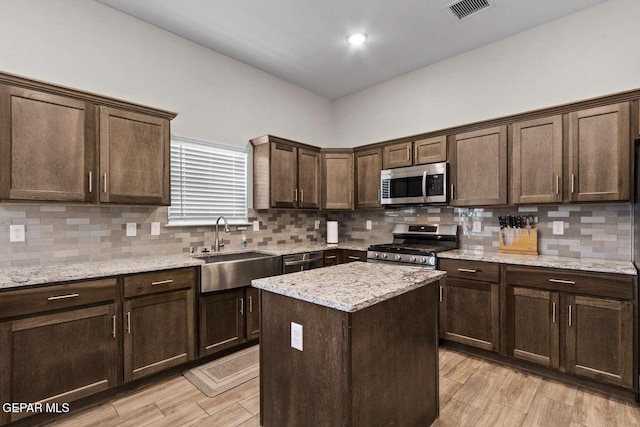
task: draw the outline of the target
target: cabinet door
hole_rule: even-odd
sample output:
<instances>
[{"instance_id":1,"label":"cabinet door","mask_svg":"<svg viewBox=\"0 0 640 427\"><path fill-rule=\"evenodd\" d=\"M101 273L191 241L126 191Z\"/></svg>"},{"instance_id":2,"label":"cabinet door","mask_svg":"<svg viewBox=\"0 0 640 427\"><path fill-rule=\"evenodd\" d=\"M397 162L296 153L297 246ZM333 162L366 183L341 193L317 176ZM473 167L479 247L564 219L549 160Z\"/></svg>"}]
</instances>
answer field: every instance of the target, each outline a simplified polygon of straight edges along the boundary
<instances>
[{"instance_id":1,"label":"cabinet door","mask_svg":"<svg viewBox=\"0 0 640 427\"><path fill-rule=\"evenodd\" d=\"M247 340L259 338L260 332L260 293L259 289L248 287L245 291L245 295L246 301L245 306L246 316L246 336Z\"/></svg>"},{"instance_id":2,"label":"cabinet door","mask_svg":"<svg viewBox=\"0 0 640 427\"><path fill-rule=\"evenodd\" d=\"M225 292L218 292L204 295L200 297L200 356L204 356L241 343L245 340L244 305L244 289Z\"/></svg>"},{"instance_id":3,"label":"cabinet door","mask_svg":"<svg viewBox=\"0 0 640 427\"><path fill-rule=\"evenodd\" d=\"M412 160L413 142L407 142L392 144L383 147L383 167L384 169L408 166L412 166Z\"/></svg>"},{"instance_id":4,"label":"cabinet door","mask_svg":"<svg viewBox=\"0 0 640 427\"><path fill-rule=\"evenodd\" d=\"M306 150L299 147L298 152L298 207L303 208L320 208L320 153L316 151Z\"/></svg>"},{"instance_id":5,"label":"cabinet door","mask_svg":"<svg viewBox=\"0 0 640 427\"><path fill-rule=\"evenodd\" d=\"M633 385L633 333L634 327L633 304L629 302L618 301L580 296L567 295L565 299L566 315L565 331L566 353L566 368L568 372L611 384L631 389Z\"/></svg>"},{"instance_id":6,"label":"cabinet door","mask_svg":"<svg viewBox=\"0 0 640 427\"><path fill-rule=\"evenodd\" d=\"M559 316L560 308L559 293L516 287L507 287L507 295L506 308L507 314L506 319L506 351L509 356L557 369L559 368Z\"/></svg>"},{"instance_id":7,"label":"cabinet door","mask_svg":"<svg viewBox=\"0 0 640 427\"><path fill-rule=\"evenodd\" d=\"M381 159L382 153L380 149L374 149L355 153L356 175L356 208L373 208L381 206L380 199L381 169L382 163Z\"/></svg>"},{"instance_id":8,"label":"cabinet door","mask_svg":"<svg viewBox=\"0 0 640 427\"><path fill-rule=\"evenodd\" d=\"M164 370L168 368L194 359L194 333L193 290L182 290L131 299L124 302L124 326L125 330L124 351L124 381L130 381Z\"/></svg>"},{"instance_id":9,"label":"cabinet door","mask_svg":"<svg viewBox=\"0 0 640 427\"><path fill-rule=\"evenodd\" d=\"M96 153L95 148L95 110L93 105L79 100L14 87L0 86L0 198L15 200L84 201L95 200Z\"/></svg>"},{"instance_id":10,"label":"cabinet door","mask_svg":"<svg viewBox=\"0 0 640 427\"><path fill-rule=\"evenodd\" d=\"M441 306L441 338L492 351L499 351L499 285L476 281L447 278L443 291Z\"/></svg>"},{"instance_id":11,"label":"cabinet door","mask_svg":"<svg viewBox=\"0 0 640 427\"><path fill-rule=\"evenodd\" d=\"M569 200L578 202L595 201L606 201L629 200L631 150L630 137L630 126L629 103L623 103L575 112L569 115L569 174L568 178Z\"/></svg>"},{"instance_id":12,"label":"cabinet door","mask_svg":"<svg viewBox=\"0 0 640 427\"><path fill-rule=\"evenodd\" d=\"M107 107L100 107L100 202L165 205L170 204L170 128L168 120L155 117Z\"/></svg>"},{"instance_id":13,"label":"cabinet door","mask_svg":"<svg viewBox=\"0 0 640 427\"><path fill-rule=\"evenodd\" d=\"M354 179L353 170L353 153L322 153L322 209L353 209L353 183Z\"/></svg>"},{"instance_id":14,"label":"cabinet door","mask_svg":"<svg viewBox=\"0 0 640 427\"><path fill-rule=\"evenodd\" d=\"M507 203L507 134L506 125L453 136L451 147L452 183L451 206L468 206L499 205Z\"/></svg>"},{"instance_id":15,"label":"cabinet door","mask_svg":"<svg viewBox=\"0 0 640 427\"><path fill-rule=\"evenodd\" d=\"M562 166L563 134L561 114L551 117L516 123L513 127L511 181L513 196L512 202L517 204L562 202L562 189L561 185L563 181Z\"/></svg>"},{"instance_id":16,"label":"cabinet door","mask_svg":"<svg viewBox=\"0 0 640 427\"><path fill-rule=\"evenodd\" d=\"M118 343L121 333L117 325L116 304L109 304L88 308L27 318L0 325L0 333L3 339L0 349L0 365L3 377L0 381L1 394L4 400L12 402L51 402L62 403L74 401L117 385L119 364ZM13 414L10 419L13 421L25 415ZM10 383L7 391L6 382Z\"/></svg>"},{"instance_id":17,"label":"cabinet door","mask_svg":"<svg viewBox=\"0 0 640 427\"><path fill-rule=\"evenodd\" d=\"M297 148L288 144L278 143L271 143L270 183L271 199L271 207L276 208L291 208L297 206L297 172L298 168L297 163Z\"/></svg>"},{"instance_id":18,"label":"cabinet door","mask_svg":"<svg viewBox=\"0 0 640 427\"><path fill-rule=\"evenodd\" d=\"M447 161L447 144L446 135L414 141L414 165Z\"/></svg>"}]
</instances>

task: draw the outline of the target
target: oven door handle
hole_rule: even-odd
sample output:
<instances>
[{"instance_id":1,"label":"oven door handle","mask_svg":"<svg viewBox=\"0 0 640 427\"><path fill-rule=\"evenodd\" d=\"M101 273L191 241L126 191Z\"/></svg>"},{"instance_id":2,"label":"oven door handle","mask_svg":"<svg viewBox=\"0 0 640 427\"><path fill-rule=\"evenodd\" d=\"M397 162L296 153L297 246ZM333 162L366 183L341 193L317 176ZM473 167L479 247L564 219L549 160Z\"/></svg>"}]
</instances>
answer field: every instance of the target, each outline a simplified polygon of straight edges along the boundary
<instances>
[{"instance_id":1,"label":"oven door handle","mask_svg":"<svg viewBox=\"0 0 640 427\"><path fill-rule=\"evenodd\" d=\"M422 194L425 201L426 201L427 197L426 185L427 181L427 170L423 171L422 184Z\"/></svg>"}]
</instances>

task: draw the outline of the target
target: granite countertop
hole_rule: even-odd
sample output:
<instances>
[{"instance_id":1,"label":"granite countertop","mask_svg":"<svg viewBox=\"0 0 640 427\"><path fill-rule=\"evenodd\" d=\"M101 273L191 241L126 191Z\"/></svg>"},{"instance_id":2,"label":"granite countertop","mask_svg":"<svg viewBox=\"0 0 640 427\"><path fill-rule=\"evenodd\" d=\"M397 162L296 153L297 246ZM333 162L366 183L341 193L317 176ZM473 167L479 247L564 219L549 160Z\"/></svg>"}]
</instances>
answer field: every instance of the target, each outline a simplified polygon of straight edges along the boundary
<instances>
[{"instance_id":1,"label":"granite countertop","mask_svg":"<svg viewBox=\"0 0 640 427\"><path fill-rule=\"evenodd\" d=\"M457 249L438 253L438 258L469 260L518 265L542 267L581 271L587 271L619 274L637 276L637 271L632 262L628 261L603 260L599 259L562 257L545 255L527 255L503 253L479 251L465 250Z\"/></svg>"},{"instance_id":2,"label":"granite countertop","mask_svg":"<svg viewBox=\"0 0 640 427\"><path fill-rule=\"evenodd\" d=\"M417 267L358 262L351 263L260 279L252 280L252 286L268 291L324 306L347 312L354 312L436 281L445 276L445 272Z\"/></svg>"},{"instance_id":3,"label":"granite countertop","mask_svg":"<svg viewBox=\"0 0 640 427\"><path fill-rule=\"evenodd\" d=\"M40 284L61 282L96 278L127 274L195 266L202 265L205 261L186 255L171 255L167 256L143 257L135 257L102 261L29 267L9 267L0 269L0 290Z\"/></svg>"}]
</instances>

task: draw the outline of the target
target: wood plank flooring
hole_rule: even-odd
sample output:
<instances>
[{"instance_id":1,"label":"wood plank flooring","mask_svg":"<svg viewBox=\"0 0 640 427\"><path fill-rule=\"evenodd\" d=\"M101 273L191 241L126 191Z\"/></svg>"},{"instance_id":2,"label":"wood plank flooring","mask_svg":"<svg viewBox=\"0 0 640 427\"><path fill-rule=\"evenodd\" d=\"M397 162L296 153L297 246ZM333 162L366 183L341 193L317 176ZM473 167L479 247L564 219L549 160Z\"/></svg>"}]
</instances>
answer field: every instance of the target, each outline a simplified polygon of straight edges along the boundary
<instances>
[{"instance_id":1,"label":"wood plank flooring","mask_svg":"<svg viewBox=\"0 0 640 427\"><path fill-rule=\"evenodd\" d=\"M563 427L640 426L640 409L637 405L554 381L450 350L440 348L440 417L433 426L542 426ZM110 401L67 418L54 424L61 427L106 426L199 426L242 427L259 426L259 382L257 378L213 398L208 398L182 376L178 376L127 396Z\"/></svg>"}]
</instances>

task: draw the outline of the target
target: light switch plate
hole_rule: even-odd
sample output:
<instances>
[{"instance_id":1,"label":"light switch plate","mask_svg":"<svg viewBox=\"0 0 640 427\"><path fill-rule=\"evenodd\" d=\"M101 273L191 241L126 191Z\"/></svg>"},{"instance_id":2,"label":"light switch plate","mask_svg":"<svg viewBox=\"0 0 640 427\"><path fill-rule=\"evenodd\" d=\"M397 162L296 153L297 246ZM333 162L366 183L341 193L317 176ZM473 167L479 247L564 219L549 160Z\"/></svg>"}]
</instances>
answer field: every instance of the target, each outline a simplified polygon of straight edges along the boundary
<instances>
[{"instance_id":1,"label":"light switch plate","mask_svg":"<svg viewBox=\"0 0 640 427\"><path fill-rule=\"evenodd\" d=\"M562 221L553 221L553 235L563 235L564 233L564 222Z\"/></svg>"},{"instance_id":2,"label":"light switch plate","mask_svg":"<svg viewBox=\"0 0 640 427\"><path fill-rule=\"evenodd\" d=\"M160 235L160 222L152 222L151 225L151 235L155 236Z\"/></svg>"},{"instance_id":3,"label":"light switch plate","mask_svg":"<svg viewBox=\"0 0 640 427\"><path fill-rule=\"evenodd\" d=\"M25 242L25 225L10 225L10 242Z\"/></svg>"},{"instance_id":4,"label":"light switch plate","mask_svg":"<svg viewBox=\"0 0 640 427\"><path fill-rule=\"evenodd\" d=\"M259 231L260 229L260 224L258 220L254 220L256 221L253 221L253 231Z\"/></svg>"},{"instance_id":5,"label":"light switch plate","mask_svg":"<svg viewBox=\"0 0 640 427\"><path fill-rule=\"evenodd\" d=\"M320 220L315 220L314 226L314 230L315 228L316 230L320 228Z\"/></svg>"},{"instance_id":6,"label":"light switch plate","mask_svg":"<svg viewBox=\"0 0 640 427\"><path fill-rule=\"evenodd\" d=\"M366 228L367 230L371 230L372 228L372 221L370 220L366 220Z\"/></svg>"},{"instance_id":7,"label":"light switch plate","mask_svg":"<svg viewBox=\"0 0 640 427\"><path fill-rule=\"evenodd\" d=\"M300 351L303 351L303 326L294 322L291 322L291 347Z\"/></svg>"},{"instance_id":8,"label":"light switch plate","mask_svg":"<svg viewBox=\"0 0 640 427\"><path fill-rule=\"evenodd\" d=\"M135 237L137 233L136 223L127 223L126 226L126 236L129 237Z\"/></svg>"}]
</instances>

